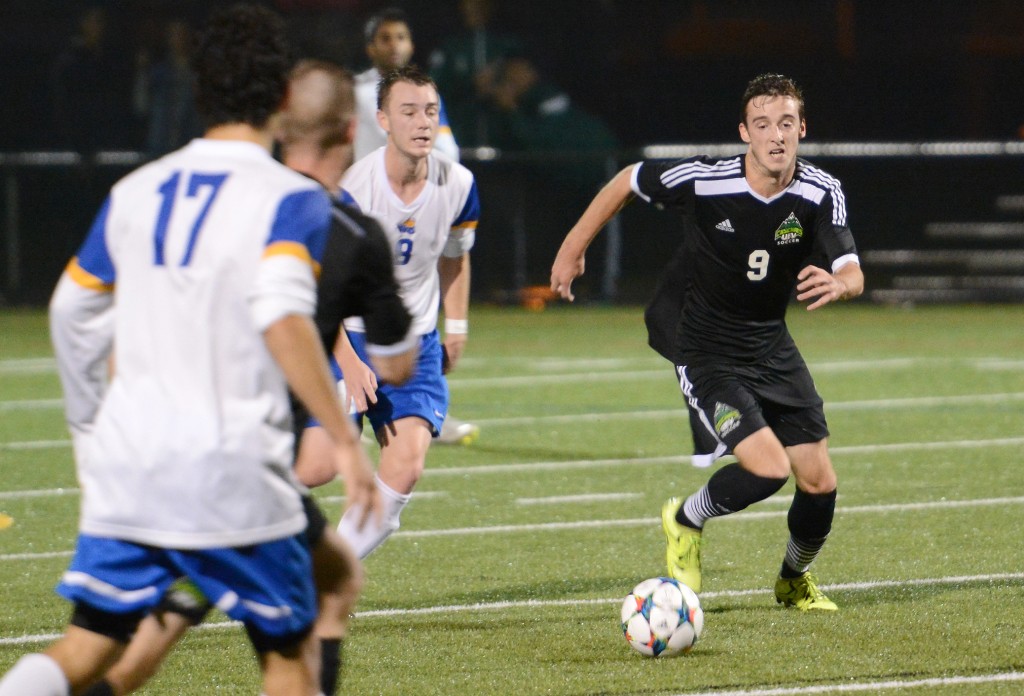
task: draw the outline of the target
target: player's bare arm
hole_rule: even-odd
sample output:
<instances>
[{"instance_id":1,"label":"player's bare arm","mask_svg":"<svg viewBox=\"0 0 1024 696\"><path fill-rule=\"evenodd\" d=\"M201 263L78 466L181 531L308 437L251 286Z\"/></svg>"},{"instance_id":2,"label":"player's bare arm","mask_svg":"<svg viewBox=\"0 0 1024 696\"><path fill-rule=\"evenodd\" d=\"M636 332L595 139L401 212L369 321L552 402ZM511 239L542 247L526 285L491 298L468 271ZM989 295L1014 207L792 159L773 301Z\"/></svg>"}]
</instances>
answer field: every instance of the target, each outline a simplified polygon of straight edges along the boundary
<instances>
[{"instance_id":1,"label":"player's bare arm","mask_svg":"<svg viewBox=\"0 0 1024 696\"><path fill-rule=\"evenodd\" d=\"M468 336L468 312L469 306L470 272L469 254L465 253L457 257L441 256L438 262L440 289L445 317L445 327L444 346L448 356L448 371L454 370L464 350Z\"/></svg>"},{"instance_id":2,"label":"player's bare arm","mask_svg":"<svg viewBox=\"0 0 1024 696\"><path fill-rule=\"evenodd\" d=\"M373 515L379 517L382 513L382 504L374 479L375 474L353 425L341 409L336 390L316 328L309 317L292 314L275 321L263 333L268 349L284 373L291 389L321 424L333 441L338 472L346 485L346 507L358 506L364 513L359 522L360 527Z\"/></svg>"},{"instance_id":3,"label":"player's bare arm","mask_svg":"<svg viewBox=\"0 0 1024 696\"><path fill-rule=\"evenodd\" d=\"M339 334L333 353L342 372L345 389L346 401L343 405L346 409L353 403L359 412L367 411L368 403L372 404L377 402L376 392L378 381L373 369L359 358L349 340L346 332L342 330Z\"/></svg>"},{"instance_id":4,"label":"player's bare arm","mask_svg":"<svg viewBox=\"0 0 1024 696\"><path fill-rule=\"evenodd\" d=\"M834 301L853 299L860 295L864 288L864 277L859 264L851 262L843 266L834 273L830 273L826 270L815 266L807 266L798 274L797 297L799 301L813 300L807 307L808 311L816 309Z\"/></svg>"},{"instance_id":5,"label":"player's bare arm","mask_svg":"<svg viewBox=\"0 0 1024 696\"><path fill-rule=\"evenodd\" d=\"M600 231L633 197L631 182L633 171L636 165L630 165L622 170L601 189L563 241L552 267L550 288L563 298L573 302L574 296L571 291L571 283L583 274L585 269L585 253L590 244Z\"/></svg>"}]
</instances>

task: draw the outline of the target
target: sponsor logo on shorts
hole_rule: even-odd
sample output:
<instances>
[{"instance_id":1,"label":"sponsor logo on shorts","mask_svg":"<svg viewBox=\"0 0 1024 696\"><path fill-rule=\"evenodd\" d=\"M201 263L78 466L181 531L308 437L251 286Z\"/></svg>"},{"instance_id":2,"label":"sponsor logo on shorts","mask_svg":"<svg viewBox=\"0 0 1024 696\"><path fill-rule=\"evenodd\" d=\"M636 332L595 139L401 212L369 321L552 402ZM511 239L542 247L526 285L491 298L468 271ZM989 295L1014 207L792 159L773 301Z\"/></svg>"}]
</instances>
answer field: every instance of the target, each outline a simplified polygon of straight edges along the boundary
<instances>
[{"instance_id":1,"label":"sponsor logo on shorts","mask_svg":"<svg viewBox=\"0 0 1024 696\"><path fill-rule=\"evenodd\" d=\"M720 437L724 437L741 424L741 414L737 409L727 404L720 402L716 402L714 417L715 429Z\"/></svg>"},{"instance_id":2,"label":"sponsor logo on shorts","mask_svg":"<svg viewBox=\"0 0 1024 696\"><path fill-rule=\"evenodd\" d=\"M791 212L775 232L775 241L776 245L784 245L798 243L802 240L804 232L803 228L795 214Z\"/></svg>"}]
</instances>

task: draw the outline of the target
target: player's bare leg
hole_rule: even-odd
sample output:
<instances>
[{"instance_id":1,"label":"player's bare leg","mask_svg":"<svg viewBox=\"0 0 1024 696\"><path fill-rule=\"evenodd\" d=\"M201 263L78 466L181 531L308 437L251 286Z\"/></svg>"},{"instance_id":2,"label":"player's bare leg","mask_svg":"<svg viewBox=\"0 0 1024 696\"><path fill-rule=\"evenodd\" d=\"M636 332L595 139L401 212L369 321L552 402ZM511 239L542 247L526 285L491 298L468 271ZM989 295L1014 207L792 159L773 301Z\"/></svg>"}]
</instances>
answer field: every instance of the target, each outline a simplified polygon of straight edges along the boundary
<instances>
[{"instance_id":1,"label":"player's bare leg","mask_svg":"<svg viewBox=\"0 0 1024 696\"><path fill-rule=\"evenodd\" d=\"M399 526L400 514L411 498L412 491L423 472L426 455L432 439L430 425L423 419L416 417L400 418L377 431L377 436L382 448L377 478L379 491L384 503L384 513L380 519L372 519L359 528L360 510L350 506L338 526L339 533L351 546L360 559L364 558L387 539Z\"/></svg>"}]
</instances>

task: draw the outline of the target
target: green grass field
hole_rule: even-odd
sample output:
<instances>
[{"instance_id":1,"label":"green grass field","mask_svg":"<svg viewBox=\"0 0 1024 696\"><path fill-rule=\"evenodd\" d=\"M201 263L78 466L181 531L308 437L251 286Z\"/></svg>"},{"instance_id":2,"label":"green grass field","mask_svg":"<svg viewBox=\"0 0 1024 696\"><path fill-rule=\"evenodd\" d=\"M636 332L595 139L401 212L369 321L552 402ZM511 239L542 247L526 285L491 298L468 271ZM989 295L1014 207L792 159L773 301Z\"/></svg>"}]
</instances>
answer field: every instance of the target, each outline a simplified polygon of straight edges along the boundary
<instances>
[{"instance_id":1,"label":"green grass field","mask_svg":"<svg viewBox=\"0 0 1024 696\"><path fill-rule=\"evenodd\" d=\"M1024 690L1024 569L1021 542L1024 525L1024 306L885 308L853 304L814 312L791 308L790 325L825 399L840 486L834 531L814 569L840 612L810 616L776 606L771 589L787 540L785 515L792 487L742 513L710 522L705 533L704 634L691 655L657 661L630 651L619 630L619 603L636 582L665 572L659 510L666 496L694 491L709 475L688 465L690 446L683 405L668 364L646 347L640 308L553 307L541 313L486 308L473 311L473 331L464 365L452 378L453 414L481 423L482 437L472 448L432 448L426 473L396 535L367 561L368 583L345 650L344 694L748 694L752 696L831 693L1019 694ZM0 672L62 630L70 608L52 592L75 542L78 496L44 319L38 311L0 314L0 511L14 517L14 526L0 533ZM257 694L258 672L241 628L220 623L193 631L144 694ZM332 520L340 515L340 485L333 484L317 491Z\"/></svg>"}]
</instances>

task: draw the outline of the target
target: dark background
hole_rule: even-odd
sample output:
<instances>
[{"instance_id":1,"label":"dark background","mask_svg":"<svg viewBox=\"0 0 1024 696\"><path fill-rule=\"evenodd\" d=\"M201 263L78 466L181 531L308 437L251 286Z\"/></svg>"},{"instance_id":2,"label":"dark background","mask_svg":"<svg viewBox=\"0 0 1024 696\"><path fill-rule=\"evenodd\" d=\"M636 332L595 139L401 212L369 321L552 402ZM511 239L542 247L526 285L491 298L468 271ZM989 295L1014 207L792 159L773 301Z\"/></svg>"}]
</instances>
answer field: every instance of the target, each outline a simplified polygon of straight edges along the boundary
<instances>
[{"instance_id":1,"label":"dark background","mask_svg":"<svg viewBox=\"0 0 1024 696\"><path fill-rule=\"evenodd\" d=\"M765 71L789 73L805 87L811 137L824 140L873 140L1014 139L1024 121L1024 4L1018 0L937 0L898 2L875 0L778 0L768 3L733 0L497 0L497 28L521 37L546 77L569 93L578 105L606 120L625 147L657 142L720 142L735 139L739 97L748 78ZM56 57L70 42L85 3L56 0L5 0L0 9L0 84L4 86L0 109L0 150L44 149L55 145L49 77ZM366 0L278 0L266 3L285 15L300 55L329 58L357 69L365 65L360 29L366 16L385 6L401 6L412 17L417 62L426 65L431 51L460 26L456 0L385 2ZM160 27L165 19L178 16L198 25L218 0L132 0L94 3L108 8L126 76L138 51L160 52ZM111 146L138 146L141 128L128 113L110 113L110 119L120 125Z\"/></svg>"},{"instance_id":2,"label":"dark background","mask_svg":"<svg viewBox=\"0 0 1024 696\"><path fill-rule=\"evenodd\" d=\"M545 284L556 247L597 186L619 167L642 158L644 146L659 143L733 143L742 151L737 132L742 91L750 77L767 71L789 74L804 87L809 143L985 141L1002 144L1001 155L962 157L811 157L843 182L870 289L919 284L957 290L997 274L1001 289L963 294L931 291L929 298L1024 300L1024 231L967 240L937 239L926 234L930 223L988 222L1018 224L1024 209L999 203L1024 193L1024 151L1006 151L1021 139L1024 120L1024 1L1010 0L884 2L877 0L780 0L770 3L731 0L497 0L497 30L519 36L545 79L570 95L575 105L608 124L620 147L582 160L597 181L584 191L542 178L557 167L543 156L508 154L494 162L463 158L477 176L483 203L481 230L473 254L475 299L514 301L523 285ZM74 165L26 164L12 153L80 148L64 142L53 108L52 74L57 57L70 45L86 3L51 0L4 0L0 5L0 157L3 180L0 215L0 305L45 303L63 266L76 249L109 186L138 162L97 162L86 154ZM268 0L286 19L299 56L328 58L357 70L366 67L361 29L365 18L384 6L400 6L411 16L418 64L428 65L430 53L461 28L456 1ZM112 25L111 105L95 148L136 151L143 147L145 126L125 102L137 55L160 56L166 20L181 17L197 27L217 0L131 0L94 3L107 8ZM622 214L621 276L611 297L602 285L606 235L593 247L577 293L585 298L643 301L677 242L677 227L660 212L635 204ZM924 279L900 280L897 276L922 258L921 252L949 247L958 266L918 267ZM885 251L910 249L919 256L897 267ZM993 250L1003 261L993 269L983 264Z\"/></svg>"}]
</instances>

